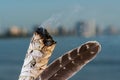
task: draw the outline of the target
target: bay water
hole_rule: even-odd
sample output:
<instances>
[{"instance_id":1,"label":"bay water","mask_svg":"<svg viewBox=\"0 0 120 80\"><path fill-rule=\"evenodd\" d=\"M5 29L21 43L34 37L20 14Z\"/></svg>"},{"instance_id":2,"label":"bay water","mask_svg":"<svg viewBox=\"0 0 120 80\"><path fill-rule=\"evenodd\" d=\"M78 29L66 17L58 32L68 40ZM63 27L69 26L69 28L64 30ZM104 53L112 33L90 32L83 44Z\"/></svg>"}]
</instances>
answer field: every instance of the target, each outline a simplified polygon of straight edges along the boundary
<instances>
[{"instance_id":1,"label":"bay water","mask_svg":"<svg viewBox=\"0 0 120 80\"><path fill-rule=\"evenodd\" d=\"M68 80L120 80L120 36L102 36L89 38L77 37L70 37L63 36L59 37L53 37L56 42L57 40L57 44L51 58L50 59L49 63L56 59L62 55L66 52L81 45L82 44L88 41L95 40L99 41L101 43L102 47L101 51L94 60L89 63L76 74L71 78ZM30 40L30 38L10 38L6 39L0 39L0 80L18 80L18 78L19 76L26 52L28 48Z\"/></svg>"}]
</instances>

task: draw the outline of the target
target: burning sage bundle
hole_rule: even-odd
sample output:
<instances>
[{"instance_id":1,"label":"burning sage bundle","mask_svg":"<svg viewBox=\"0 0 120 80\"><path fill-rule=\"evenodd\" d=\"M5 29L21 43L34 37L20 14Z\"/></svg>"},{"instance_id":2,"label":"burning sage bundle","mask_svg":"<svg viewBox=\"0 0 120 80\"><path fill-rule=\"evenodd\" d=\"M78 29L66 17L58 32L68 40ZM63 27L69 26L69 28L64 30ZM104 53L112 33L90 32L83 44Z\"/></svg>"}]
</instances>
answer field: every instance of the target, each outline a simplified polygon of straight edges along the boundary
<instances>
[{"instance_id":1,"label":"burning sage bundle","mask_svg":"<svg viewBox=\"0 0 120 80\"><path fill-rule=\"evenodd\" d=\"M41 27L42 28L37 28L36 31L35 31L30 43L27 53L25 58L24 63L22 67L21 74L20 72L19 80L35 80L44 70L45 69L46 69L48 61L49 61L49 57L50 57L55 47L56 43L52 38L48 32L47 31L47 30Z\"/></svg>"}]
</instances>

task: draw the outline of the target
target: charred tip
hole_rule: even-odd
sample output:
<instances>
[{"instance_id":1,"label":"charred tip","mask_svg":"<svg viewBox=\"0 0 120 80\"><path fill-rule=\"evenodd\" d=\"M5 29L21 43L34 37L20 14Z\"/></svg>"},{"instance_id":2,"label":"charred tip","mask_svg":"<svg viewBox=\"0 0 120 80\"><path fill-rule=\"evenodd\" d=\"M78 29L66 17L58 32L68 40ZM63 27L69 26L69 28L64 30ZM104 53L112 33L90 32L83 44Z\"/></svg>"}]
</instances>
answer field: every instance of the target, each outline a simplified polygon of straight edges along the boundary
<instances>
[{"instance_id":1,"label":"charred tip","mask_svg":"<svg viewBox=\"0 0 120 80\"><path fill-rule=\"evenodd\" d=\"M57 43L56 42L56 41L53 40L51 36L45 28L41 27L40 27L38 28L37 28L35 32L39 34L43 39L43 41L46 46L50 46Z\"/></svg>"},{"instance_id":2,"label":"charred tip","mask_svg":"<svg viewBox=\"0 0 120 80\"><path fill-rule=\"evenodd\" d=\"M42 36L44 36L49 33L47 31L45 28L41 27L38 28L34 31Z\"/></svg>"}]
</instances>

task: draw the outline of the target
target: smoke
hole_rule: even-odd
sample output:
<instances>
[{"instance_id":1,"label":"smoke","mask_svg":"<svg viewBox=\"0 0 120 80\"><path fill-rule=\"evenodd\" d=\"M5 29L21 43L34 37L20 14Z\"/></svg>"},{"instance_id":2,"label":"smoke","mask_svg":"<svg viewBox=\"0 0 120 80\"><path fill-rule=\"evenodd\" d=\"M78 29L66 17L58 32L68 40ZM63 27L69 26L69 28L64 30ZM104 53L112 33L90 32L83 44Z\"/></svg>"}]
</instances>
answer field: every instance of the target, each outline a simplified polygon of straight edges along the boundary
<instances>
[{"instance_id":1,"label":"smoke","mask_svg":"<svg viewBox=\"0 0 120 80\"><path fill-rule=\"evenodd\" d=\"M65 24L73 25L75 21L76 22L80 17L80 14L83 9L80 5L76 5L72 7L71 7L68 11L66 15L66 19L64 19Z\"/></svg>"},{"instance_id":2,"label":"smoke","mask_svg":"<svg viewBox=\"0 0 120 80\"><path fill-rule=\"evenodd\" d=\"M70 26L74 24L74 22L78 19L76 18L80 18L77 16L80 16L80 13L83 8L79 5L74 5L76 6L72 6L67 9L67 10L59 12L60 13L53 14L50 18L43 22L40 26L45 28L46 27L57 27L61 25L68 26Z\"/></svg>"},{"instance_id":3,"label":"smoke","mask_svg":"<svg viewBox=\"0 0 120 80\"><path fill-rule=\"evenodd\" d=\"M62 17L62 13L58 13L60 14L55 14L50 17L50 18L43 22L40 26L45 28L46 27L53 26L54 24L55 27L60 25L61 23L60 24L60 20Z\"/></svg>"}]
</instances>

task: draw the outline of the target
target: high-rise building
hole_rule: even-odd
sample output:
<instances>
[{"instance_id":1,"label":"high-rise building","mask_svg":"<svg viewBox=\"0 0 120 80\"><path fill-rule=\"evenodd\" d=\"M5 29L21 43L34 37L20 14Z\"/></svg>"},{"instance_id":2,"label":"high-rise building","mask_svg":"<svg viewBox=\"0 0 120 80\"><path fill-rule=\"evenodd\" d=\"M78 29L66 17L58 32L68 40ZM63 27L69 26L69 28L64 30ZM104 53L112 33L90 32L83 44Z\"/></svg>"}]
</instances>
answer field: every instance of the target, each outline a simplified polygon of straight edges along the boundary
<instances>
[{"instance_id":1,"label":"high-rise building","mask_svg":"<svg viewBox=\"0 0 120 80\"><path fill-rule=\"evenodd\" d=\"M82 34L83 28L85 23L83 22L77 22L75 26L75 34L78 36L82 36Z\"/></svg>"},{"instance_id":2,"label":"high-rise building","mask_svg":"<svg viewBox=\"0 0 120 80\"><path fill-rule=\"evenodd\" d=\"M75 31L76 35L80 36L89 37L97 35L96 34L96 25L94 20L89 20L91 21L81 22L77 22L75 26Z\"/></svg>"},{"instance_id":3,"label":"high-rise building","mask_svg":"<svg viewBox=\"0 0 120 80\"><path fill-rule=\"evenodd\" d=\"M96 35L103 35L104 28L103 30L102 25L100 25L96 27Z\"/></svg>"},{"instance_id":4,"label":"high-rise building","mask_svg":"<svg viewBox=\"0 0 120 80\"><path fill-rule=\"evenodd\" d=\"M85 22L85 23L82 30L83 30L82 33L82 35L85 37L89 37L97 35L96 34L96 25L94 20L92 20Z\"/></svg>"},{"instance_id":5,"label":"high-rise building","mask_svg":"<svg viewBox=\"0 0 120 80\"><path fill-rule=\"evenodd\" d=\"M3 34L3 31L1 25L0 26L0 36L4 35Z\"/></svg>"}]
</instances>

